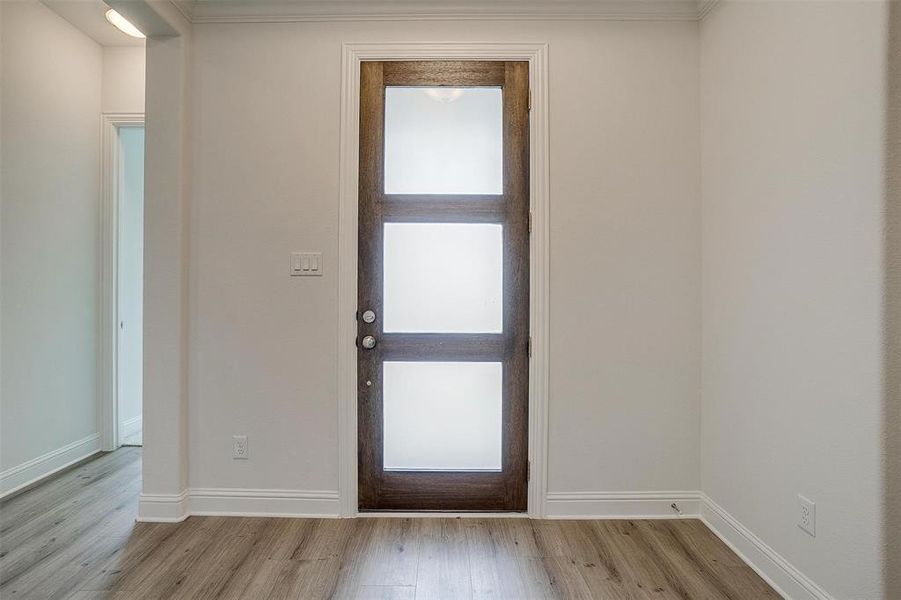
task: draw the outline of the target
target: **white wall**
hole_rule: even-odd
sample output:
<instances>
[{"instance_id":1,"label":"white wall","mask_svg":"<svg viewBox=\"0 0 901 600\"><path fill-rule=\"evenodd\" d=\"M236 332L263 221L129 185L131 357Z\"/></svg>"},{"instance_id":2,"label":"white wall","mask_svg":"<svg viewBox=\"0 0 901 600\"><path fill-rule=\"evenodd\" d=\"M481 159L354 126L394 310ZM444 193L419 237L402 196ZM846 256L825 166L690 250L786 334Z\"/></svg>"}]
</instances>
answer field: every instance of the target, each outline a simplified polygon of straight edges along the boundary
<instances>
[{"instance_id":1,"label":"white wall","mask_svg":"<svg viewBox=\"0 0 901 600\"><path fill-rule=\"evenodd\" d=\"M551 491L697 490L699 483L700 230L699 207L698 27L696 23L566 22L291 23L195 26L193 54L193 189L190 226L189 451L190 487L337 490L337 402L336 398L339 67L342 42L406 40L545 41L550 43L551 325L549 484ZM323 278L289 278L285 265L293 250L322 250L326 267ZM250 461L231 460L231 435L249 434Z\"/></svg>"},{"instance_id":2,"label":"white wall","mask_svg":"<svg viewBox=\"0 0 901 600\"><path fill-rule=\"evenodd\" d=\"M883 402L883 276L885 72L887 51L885 2L722 2L702 24L703 315L702 490L779 554L836 598L872 599L881 598ZM814 539L796 526L799 492L817 503L817 534Z\"/></svg>"},{"instance_id":3,"label":"white wall","mask_svg":"<svg viewBox=\"0 0 901 600\"><path fill-rule=\"evenodd\" d=\"M885 508L885 530L883 535L886 551L884 570L886 595L890 598L901 598L901 544L897 543L901 536L901 502L896 502L901 495L901 3L893 2L889 6L888 80L886 94L887 101L886 154L887 163L885 168L887 202L885 247L886 313L886 351L885 355L886 387L884 398L884 429L886 433L884 498Z\"/></svg>"},{"instance_id":4,"label":"white wall","mask_svg":"<svg viewBox=\"0 0 901 600\"><path fill-rule=\"evenodd\" d=\"M2 13L2 146L2 277L0 311L3 324L0 443L0 493L100 447L96 439L22 471L15 468L98 433L97 368L99 174L102 53L100 46L37 1L0 2Z\"/></svg>"},{"instance_id":5,"label":"white wall","mask_svg":"<svg viewBox=\"0 0 901 600\"><path fill-rule=\"evenodd\" d=\"M126 0L111 2L116 9L147 33L145 161L144 266L143 463L142 506L152 496L170 496L153 518L180 518L185 513L180 501L172 502L172 496L178 497L186 489L188 472L187 388L188 376L187 354L188 336L188 222L191 190L190 179L190 74L191 30L174 4L160 0L152 8ZM147 510L139 507L139 517L148 518Z\"/></svg>"},{"instance_id":6,"label":"white wall","mask_svg":"<svg viewBox=\"0 0 901 600\"><path fill-rule=\"evenodd\" d=\"M144 113L145 71L145 48L141 46L133 46L113 47L103 47L102 109L104 113Z\"/></svg>"}]
</instances>

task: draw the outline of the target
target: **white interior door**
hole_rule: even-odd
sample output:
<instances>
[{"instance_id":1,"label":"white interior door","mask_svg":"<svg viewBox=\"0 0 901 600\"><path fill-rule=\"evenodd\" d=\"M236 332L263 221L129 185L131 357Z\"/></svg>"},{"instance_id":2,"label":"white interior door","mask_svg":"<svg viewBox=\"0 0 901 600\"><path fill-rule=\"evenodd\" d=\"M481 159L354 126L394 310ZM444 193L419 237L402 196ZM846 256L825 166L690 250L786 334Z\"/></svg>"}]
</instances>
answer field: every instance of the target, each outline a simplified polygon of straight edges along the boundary
<instances>
[{"instance_id":1,"label":"white interior door","mask_svg":"<svg viewBox=\"0 0 901 600\"><path fill-rule=\"evenodd\" d=\"M119 443L123 445L142 445L143 315L143 251L144 127L120 127L118 131L120 163L119 167L117 291L118 305L118 363L117 382Z\"/></svg>"}]
</instances>

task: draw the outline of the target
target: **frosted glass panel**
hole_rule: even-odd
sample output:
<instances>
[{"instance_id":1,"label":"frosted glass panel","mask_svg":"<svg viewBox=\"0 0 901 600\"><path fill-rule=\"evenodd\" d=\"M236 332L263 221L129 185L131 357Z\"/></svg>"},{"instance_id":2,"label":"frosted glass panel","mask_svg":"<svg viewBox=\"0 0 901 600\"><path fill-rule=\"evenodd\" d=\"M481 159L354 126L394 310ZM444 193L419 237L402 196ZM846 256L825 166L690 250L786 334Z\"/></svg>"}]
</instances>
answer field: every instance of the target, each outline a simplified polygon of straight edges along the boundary
<instances>
[{"instance_id":1,"label":"frosted glass panel","mask_svg":"<svg viewBox=\"0 0 901 600\"><path fill-rule=\"evenodd\" d=\"M389 194L502 194L502 92L500 88L449 88L387 87L385 102L385 192Z\"/></svg>"},{"instance_id":2,"label":"frosted glass panel","mask_svg":"<svg viewBox=\"0 0 901 600\"><path fill-rule=\"evenodd\" d=\"M503 316L502 311L503 261L502 253L503 229L500 224L447 224L385 223L384 228L384 332L474 333L498 333L502 331Z\"/></svg>"},{"instance_id":3,"label":"frosted glass panel","mask_svg":"<svg viewBox=\"0 0 901 600\"><path fill-rule=\"evenodd\" d=\"M502 363L470 362L385 362L383 367L384 469L389 470L501 470Z\"/></svg>"}]
</instances>

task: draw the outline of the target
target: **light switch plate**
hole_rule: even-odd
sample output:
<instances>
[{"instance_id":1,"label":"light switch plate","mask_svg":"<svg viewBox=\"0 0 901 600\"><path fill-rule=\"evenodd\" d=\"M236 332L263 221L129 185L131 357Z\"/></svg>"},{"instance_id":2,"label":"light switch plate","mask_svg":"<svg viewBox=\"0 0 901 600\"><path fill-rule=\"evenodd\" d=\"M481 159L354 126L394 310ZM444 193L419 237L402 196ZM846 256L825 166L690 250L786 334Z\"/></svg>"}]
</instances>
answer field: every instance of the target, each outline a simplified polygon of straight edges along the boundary
<instances>
[{"instance_id":1,"label":"light switch plate","mask_svg":"<svg viewBox=\"0 0 901 600\"><path fill-rule=\"evenodd\" d=\"M323 267L322 256L322 252L292 252L290 259L290 272L291 276L321 276Z\"/></svg>"}]
</instances>

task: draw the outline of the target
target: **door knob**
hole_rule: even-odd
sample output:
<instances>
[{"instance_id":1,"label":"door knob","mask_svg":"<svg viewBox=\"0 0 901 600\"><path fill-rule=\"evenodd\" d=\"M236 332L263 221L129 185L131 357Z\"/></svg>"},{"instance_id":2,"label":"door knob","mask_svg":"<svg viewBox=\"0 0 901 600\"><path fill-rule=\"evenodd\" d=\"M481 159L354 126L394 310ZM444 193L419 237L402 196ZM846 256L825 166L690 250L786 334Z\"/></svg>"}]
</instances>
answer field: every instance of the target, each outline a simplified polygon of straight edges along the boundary
<instances>
[{"instance_id":1,"label":"door knob","mask_svg":"<svg viewBox=\"0 0 901 600\"><path fill-rule=\"evenodd\" d=\"M366 335L362 340L362 345L364 349L373 349L376 345L376 339L370 335Z\"/></svg>"}]
</instances>

